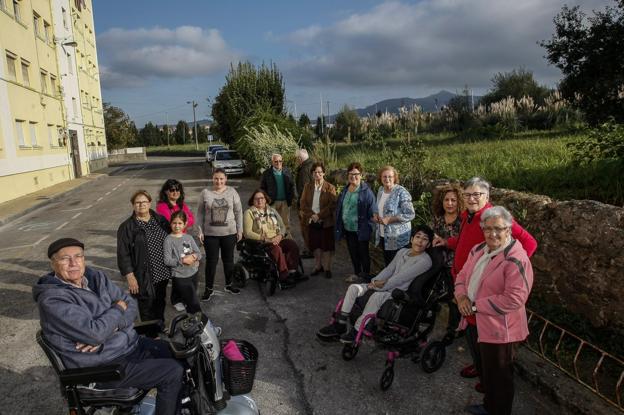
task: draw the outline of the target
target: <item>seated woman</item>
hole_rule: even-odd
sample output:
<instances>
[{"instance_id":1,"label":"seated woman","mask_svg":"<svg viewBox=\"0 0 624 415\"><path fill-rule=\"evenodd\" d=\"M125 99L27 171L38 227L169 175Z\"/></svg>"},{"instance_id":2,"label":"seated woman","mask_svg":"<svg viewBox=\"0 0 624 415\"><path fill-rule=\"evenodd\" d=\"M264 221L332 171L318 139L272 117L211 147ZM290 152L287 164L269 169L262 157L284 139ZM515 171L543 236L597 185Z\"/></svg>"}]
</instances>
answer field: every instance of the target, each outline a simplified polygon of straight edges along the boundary
<instances>
[{"instance_id":1,"label":"seated woman","mask_svg":"<svg viewBox=\"0 0 624 415\"><path fill-rule=\"evenodd\" d=\"M268 252L275 262L278 268L279 274L280 284L282 288L291 287L295 284L295 279L299 277L296 270L299 263L299 249L296 243L291 239L286 239L286 228L282 219L276 210L270 206L271 200L268 195L264 190L258 189L253 192L251 197L248 202L250 208L246 210L243 216L243 232L244 238L265 243Z\"/></svg>"},{"instance_id":2,"label":"seated woman","mask_svg":"<svg viewBox=\"0 0 624 415\"><path fill-rule=\"evenodd\" d=\"M391 297L392 292L395 288L406 290L414 279L431 268L432 262L430 257L425 251L430 245L434 235L432 230L427 225L419 225L412 229L411 248L400 249L390 264L368 283L360 284L351 284L346 292L339 315L334 323L319 330L316 335L323 339L330 340L339 336L342 343L353 343L364 317L368 314L377 312L383 303ZM366 294L370 290L374 291L369 298L363 311L353 327L349 327L349 315L357 298Z\"/></svg>"}]
</instances>

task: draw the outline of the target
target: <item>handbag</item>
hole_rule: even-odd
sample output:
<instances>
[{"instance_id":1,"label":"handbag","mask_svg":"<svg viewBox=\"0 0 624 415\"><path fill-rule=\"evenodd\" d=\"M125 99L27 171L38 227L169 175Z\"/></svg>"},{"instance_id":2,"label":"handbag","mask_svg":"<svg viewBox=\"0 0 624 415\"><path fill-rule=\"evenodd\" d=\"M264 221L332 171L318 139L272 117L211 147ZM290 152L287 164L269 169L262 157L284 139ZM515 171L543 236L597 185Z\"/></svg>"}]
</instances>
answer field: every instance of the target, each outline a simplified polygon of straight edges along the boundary
<instances>
[{"instance_id":1,"label":"handbag","mask_svg":"<svg viewBox=\"0 0 624 415\"><path fill-rule=\"evenodd\" d=\"M316 222L312 221L310 222L309 223L309 228L314 229L319 229L317 230L323 229L323 223L322 221L318 221Z\"/></svg>"}]
</instances>

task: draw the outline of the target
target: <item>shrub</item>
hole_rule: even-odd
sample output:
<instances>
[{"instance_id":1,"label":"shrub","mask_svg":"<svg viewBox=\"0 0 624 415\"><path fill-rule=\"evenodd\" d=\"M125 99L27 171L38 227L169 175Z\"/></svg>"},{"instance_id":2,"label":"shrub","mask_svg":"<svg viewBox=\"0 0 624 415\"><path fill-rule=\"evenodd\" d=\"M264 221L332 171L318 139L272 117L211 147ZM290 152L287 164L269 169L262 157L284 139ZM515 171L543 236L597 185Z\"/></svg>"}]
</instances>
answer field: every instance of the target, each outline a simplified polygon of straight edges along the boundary
<instances>
[{"instance_id":1,"label":"shrub","mask_svg":"<svg viewBox=\"0 0 624 415\"><path fill-rule=\"evenodd\" d=\"M270 165L272 154L277 153L282 154L285 164L294 167L294 156L295 152L299 147L298 143L289 131L282 131L275 124L270 127L263 124L258 126L244 127L245 133L236 141L236 147L250 165L250 171L257 172Z\"/></svg>"},{"instance_id":2,"label":"shrub","mask_svg":"<svg viewBox=\"0 0 624 415\"><path fill-rule=\"evenodd\" d=\"M590 130L587 137L578 140L568 145L571 150L573 158L576 162L581 164L604 159L614 159L624 162L624 125L609 122Z\"/></svg>"}]
</instances>

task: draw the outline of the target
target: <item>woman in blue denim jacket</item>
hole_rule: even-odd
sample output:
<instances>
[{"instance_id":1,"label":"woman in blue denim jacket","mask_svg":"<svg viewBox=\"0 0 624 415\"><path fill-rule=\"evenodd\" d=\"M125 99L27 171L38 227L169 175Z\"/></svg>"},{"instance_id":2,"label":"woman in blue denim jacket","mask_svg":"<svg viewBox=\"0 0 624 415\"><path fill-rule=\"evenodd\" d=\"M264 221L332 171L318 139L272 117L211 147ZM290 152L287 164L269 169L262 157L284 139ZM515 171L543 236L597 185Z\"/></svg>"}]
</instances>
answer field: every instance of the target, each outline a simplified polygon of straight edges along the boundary
<instances>
[{"instance_id":1,"label":"woman in blue denim jacket","mask_svg":"<svg viewBox=\"0 0 624 415\"><path fill-rule=\"evenodd\" d=\"M393 167L388 165L381 168L378 174L378 178L382 185L378 190L376 203L378 214L373 218L376 224L375 235L375 245L380 246L383 250L385 265L389 265L399 249L406 247L409 243L411 228L411 221L415 216L411 195L403 186L399 185L399 172Z\"/></svg>"},{"instance_id":2,"label":"woman in blue denim jacket","mask_svg":"<svg viewBox=\"0 0 624 415\"><path fill-rule=\"evenodd\" d=\"M344 187L338 198L336 210L336 224L335 229L336 241L345 238L355 274L347 276L347 282L369 282L371 278L370 273L370 265L369 242L371 238L374 224L373 219L377 212L374 193L362 179L363 170L360 163L354 162L348 166L348 185Z\"/></svg>"}]
</instances>

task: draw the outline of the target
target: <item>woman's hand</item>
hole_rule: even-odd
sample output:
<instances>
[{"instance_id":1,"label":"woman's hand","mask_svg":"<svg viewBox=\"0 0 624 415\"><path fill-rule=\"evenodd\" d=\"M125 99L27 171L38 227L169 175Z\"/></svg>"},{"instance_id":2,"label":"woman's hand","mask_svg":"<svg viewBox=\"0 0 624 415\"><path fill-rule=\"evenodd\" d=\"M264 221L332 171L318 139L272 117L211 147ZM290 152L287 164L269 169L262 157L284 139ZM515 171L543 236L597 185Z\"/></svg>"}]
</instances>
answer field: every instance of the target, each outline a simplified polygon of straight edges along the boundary
<instances>
[{"instance_id":1,"label":"woman's hand","mask_svg":"<svg viewBox=\"0 0 624 415\"><path fill-rule=\"evenodd\" d=\"M241 232L237 232L237 242L241 240L242 240L243 236L242 230Z\"/></svg>"},{"instance_id":2,"label":"woman's hand","mask_svg":"<svg viewBox=\"0 0 624 415\"><path fill-rule=\"evenodd\" d=\"M394 221L394 217L380 217L379 219L379 223L385 225L387 225L393 222Z\"/></svg>"},{"instance_id":3,"label":"woman's hand","mask_svg":"<svg viewBox=\"0 0 624 415\"><path fill-rule=\"evenodd\" d=\"M280 233L270 240L273 245L279 245L279 244L283 238L283 237Z\"/></svg>"},{"instance_id":4,"label":"woman's hand","mask_svg":"<svg viewBox=\"0 0 624 415\"><path fill-rule=\"evenodd\" d=\"M382 223L380 221L380 216L379 218L378 214L373 214L372 219L373 222L378 224Z\"/></svg>"},{"instance_id":5,"label":"woman's hand","mask_svg":"<svg viewBox=\"0 0 624 415\"><path fill-rule=\"evenodd\" d=\"M192 265L196 262L196 258L195 255L187 255L183 257L182 257L181 261L183 265L187 265L188 266Z\"/></svg>"},{"instance_id":6,"label":"woman's hand","mask_svg":"<svg viewBox=\"0 0 624 415\"><path fill-rule=\"evenodd\" d=\"M309 218L314 222L318 222L320 218L319 218L318 214L314 214Z\"/></svg>"},{"instance_id":7,"label":"woman's hand","mask_svg":"<svg viewBox=\"0 0 624 415\"><path fill-rule=\"evenodd\" d=\"M369 289L379 289L383 288L386 282L387 281L378 280L374 280L369 283L368 286Z\"/></svg>"},{"instance_id":8,"label":"woman's hand","mask_svg":"<svg viewBox=\"0 0 624 415\"><path fill-rule=\"evenodd\" d=\"M203 245L204 241L204 237L203 232L200 232L198 235L198 237L202 245Z\"/></svg>"},{"instance_id":9,"label":"woman's hand","mask_svg":"<svg viewBox=\"0 0 624 415\"><path fill-rule=\"evenodd\" d=\"M432 245L433 247L444 246L442 247L447 246L447 240L436 235L433 240Z\"/></svg>"},{"instance_id":10,"label":"woman's hand","mask_svg":"<svg viewBox=\"0 0 624 415\"><path fill-rule=\"evenodd\" d=\"M132 294L136 294L135 295L139 293L139 289L138 282L136 278L132 272L125 276L127 280L129 292Z\"/></svg>"},{"instance_id":11,"label":"woman's hand","mask_svg":"<svg viewBox=\"0 0 624 415\"><path fill-rule=\"evenodd\" d=\"M461 314L465 317L473 314L472 309L472 303L468 297L469 296L463 295L457 301L458 308Z\"/></svg>"}]
</instances>

